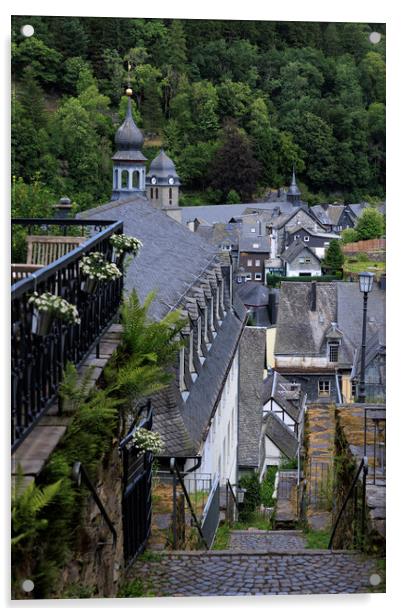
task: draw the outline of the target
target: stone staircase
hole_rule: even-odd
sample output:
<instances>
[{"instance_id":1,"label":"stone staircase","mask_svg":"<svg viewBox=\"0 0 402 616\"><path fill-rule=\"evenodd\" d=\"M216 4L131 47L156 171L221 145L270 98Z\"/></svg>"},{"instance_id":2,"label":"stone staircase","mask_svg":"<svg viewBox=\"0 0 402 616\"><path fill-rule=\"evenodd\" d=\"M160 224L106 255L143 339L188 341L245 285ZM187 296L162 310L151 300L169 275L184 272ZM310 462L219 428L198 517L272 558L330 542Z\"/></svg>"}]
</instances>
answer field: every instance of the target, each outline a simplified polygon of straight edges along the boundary
<instances>
[{"instance_id":1,"label":"stone staircase","mask_svg":"<svg viewBox=\"0 0 402 616\"><path fill-rule=\"evenodd\" d=\"M306 594L364 593L374 591L370 579L373 574L380 574L374 560L363 558L358 552L346 551L306 550L304 537L301 531L250 531L231 531L229 549L220 551L160 552L152 559L152 554L145 559L139 559L130 570L129 579L142 583L144 592L156 596L194 596Z\"/></svg>"}]
</instances>

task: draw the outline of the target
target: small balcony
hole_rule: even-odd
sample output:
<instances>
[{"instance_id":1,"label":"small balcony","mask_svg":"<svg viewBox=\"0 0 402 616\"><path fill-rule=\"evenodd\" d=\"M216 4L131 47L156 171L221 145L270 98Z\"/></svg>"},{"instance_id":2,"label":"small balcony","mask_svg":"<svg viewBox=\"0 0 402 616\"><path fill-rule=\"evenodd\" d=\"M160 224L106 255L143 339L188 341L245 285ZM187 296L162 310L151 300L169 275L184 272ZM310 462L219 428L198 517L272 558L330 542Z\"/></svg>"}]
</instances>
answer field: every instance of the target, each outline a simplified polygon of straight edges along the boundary
<instances>
[{"instance_id":1,"label":"small balcony","mask_svg":"<svg viewBox=\"0 0 402 616\"><path fill-rule=\"evenodd\" d=\"M12 451L16 449L58 397L58 390L67 361L79 367L98 346L101 338L112 323L117 320L123 289L123 277L98 283L95 289L86 288L86 278L79 265L81 258L93 252L100 252L106 261L111 261L113 250L110 240L111 235L123 233L123 223L119 221L106 221L66 219L19 219L12 219L12 231L26 240L26 263L11 264L11 300L12 386ZM46 292L61 297L77 308L80 323L67 323L55 318L46 332L35 333L35 320L33 307L29 300L35 291L40 295Z\"/></svg>"}]
</instances>

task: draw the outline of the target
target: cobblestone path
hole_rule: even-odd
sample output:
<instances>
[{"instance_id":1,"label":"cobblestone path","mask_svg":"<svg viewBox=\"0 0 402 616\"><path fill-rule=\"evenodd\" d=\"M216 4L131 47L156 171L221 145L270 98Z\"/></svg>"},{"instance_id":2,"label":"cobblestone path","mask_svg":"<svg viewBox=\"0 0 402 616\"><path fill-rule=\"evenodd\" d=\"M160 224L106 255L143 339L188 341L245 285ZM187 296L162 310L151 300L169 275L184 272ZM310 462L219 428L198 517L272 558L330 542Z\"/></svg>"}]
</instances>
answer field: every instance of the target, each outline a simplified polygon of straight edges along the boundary
<instances>
[{"instance_id":1,"label":"cobblestone path","mask_svg":"<svg viewBox=\"0 0 402 616\"><path fill-rule=\"evenodd\" d=\"M376 572L375 563L354 553L301 550L286 554L236 553L225 551L160 553L155 561L137 561L130 572L130 578L142 580L145 588L157 596L269 595L274 594L327 594L368 592L372 588L369 581L370 575Z\"/></svg>"},{"instance_id":2,"label":"cobblestone path","mask_svg":"<svg viewBox=\"0 0 402 616\"><path fill-rule=\"evenodd\" d=\"M238 551L247 552L251 551L264 552L284 552L303 549L307 546L302 531L248 531L231 531L230 538L229 549L232 551Z\"/></svg>"}]
</instances>

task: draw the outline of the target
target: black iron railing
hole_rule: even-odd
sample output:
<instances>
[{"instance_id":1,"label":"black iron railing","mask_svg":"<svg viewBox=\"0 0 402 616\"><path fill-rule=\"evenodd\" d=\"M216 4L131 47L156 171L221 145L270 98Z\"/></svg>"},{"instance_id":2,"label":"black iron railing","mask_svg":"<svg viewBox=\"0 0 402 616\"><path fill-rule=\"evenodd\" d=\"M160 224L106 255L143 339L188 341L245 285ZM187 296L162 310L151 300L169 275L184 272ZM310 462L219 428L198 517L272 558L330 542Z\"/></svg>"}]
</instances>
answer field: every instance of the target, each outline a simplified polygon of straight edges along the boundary
<instances>
[{"instance_id":1,"label":"black iron railing","mask_svg":"<svg viewBox=\"0 0 402 616\"><path fill-rule=\"evenodd\" d=\"M83 465L78 461L73 465L72 476L75 482L79 485L83 482L91 493L94 500L97 505L100 512L110 531L112 535L112 541L113 549L116 545L117 539L117 533L115 528L94 486L91 481L87 471Z\"/></svg>"},{"instance_id":2,"label":"black iron railing","mask_svg":"<svg viewBox=\"0 0 402 616\"><path fill-rule=\"evenodd\" d=\"M366 487L368 471L368 462L366 457L363 457L361 461L343 502L337 514L329 542L328 549L337 548L358 548L363 549L366 532Z\"/></svg>"},{"instance_id":3,"label":"black iron railing","mask_svg":"<svg viewBox=\"0 0 402 616\"><path fill-rule=\"evenodd\" d=\"M217 476L214 481L206 504L203 513L201 521L201 527L204 540L209 549L210 548L214 540L219 523L220 509L220 487L219 476Z\"/></svg>"},{"instance_id":4,"label":"black iron railing","mask_svg":"<svg viewBox=\"0 0 402 616\"><path fill-rule=\"evenodd\" d=\"M374 406L364 408L364 456L367 456L369 467L368 483L376 485L380 481L385 481L386 469L386 415L385 406Z\"/></svg>"},{"instance_id":5,"label":"black iron railing","mask_svg":"<svg viewBox=\"0 0 402 616\"><path fill-rule=\"evenodd\" d=\"M226 486L226 520L228 524L232 524L233 522L237 521L238 517L239 508L237 499L231 482L227 479Z\"/></svg>"},{"instance_id":6,"label":"black iron railing","mask_svg":"<svg viewBox=\"0 0 402 616\"><path fill-rule=\"evenodd\" d=\"M92 235L79 246L54 262L11 286L12 398L12 447L14 451L45 412L57 398L59 386L67 361L79 366L98 343L105 330L117 317L123 289L123 277L99 285L93 293L87 293L81 290L82 275L79 266L80 259L86 254L93 251L101 252L108 261L112 255L111 234L123 232L123 222L84 220L63 220L63 227L70 229L77 225L80 230L89 228ZM48 292L62 297L78 308L81 324L67 325L56 319L48 335L40 336L32 332L32 306L27 302L34 291L41 293ZM24 226L29 230L40 227L42 233L60 227L60 222L52 219L15 219L11 223Z\"/></svg>"},{"instance_id":7,"label":"black iron railing","mask_svg":"<svg viewBox=\"0 0 402 616\"><path fill-rule=\"evenodd\" d=\"M150 399L147 404L140 409L137 419L128 434L120 443L120 449L123 461L123 492L122 505L123 519L124 553L126 566L130 565L144 550L151 531L152 511L152 469L153 455L149 452L141 453L129 444L138 428L152 429L153 410Z\"/></svg>"}]
</instances>

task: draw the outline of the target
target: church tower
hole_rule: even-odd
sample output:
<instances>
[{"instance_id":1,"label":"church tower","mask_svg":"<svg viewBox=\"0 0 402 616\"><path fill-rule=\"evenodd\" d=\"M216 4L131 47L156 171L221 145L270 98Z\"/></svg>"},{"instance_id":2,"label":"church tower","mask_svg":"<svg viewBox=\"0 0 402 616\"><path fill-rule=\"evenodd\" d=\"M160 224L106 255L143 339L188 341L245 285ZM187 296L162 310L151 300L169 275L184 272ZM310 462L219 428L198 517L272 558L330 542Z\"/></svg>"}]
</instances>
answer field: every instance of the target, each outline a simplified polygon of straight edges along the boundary
<instances>
[{"instance_id":1,"label":"church tower","mask_svg":"<svg viewBox=\"0 0 402 616\"><path fill-rule=\"evenodd\" d=\"M113 162L113 185L112 200L121 199L132 196L145 196L146 159L141 151L144 141L142 133L136 125L132 116L131 104L132 88L127 88L126 93L128 97L128 102L126 116L124 122L117 130L115 136L115 142L117 150L112 158Z\"/></svg>"},{"instance_id":2,"label":"church tower","mask_svg":"<svg viewBox=\"0 0 402 616\"><path fill-rule=\"evenodd\" d=\"M291 203L295 206L300 206L301 197L301 193L296 183L295 170L293 165L293 170L292 181L291 185L286 193L287 201Z\"/></svg>"},{"instance_id":3,"label":"church tower","mask_svg":"<svg viewBox=\"0 0 402 616\"><path fill-rule=\"evenodd\" d=\"M181 211L179 207L179 192L180 180L177 174L175 166L173 162L165 153L162 148L159 153L151 163L146 178L146 186L147 198L154 207L164 210L170 216L178 220Z\"/></svg>"}]
</instances>

